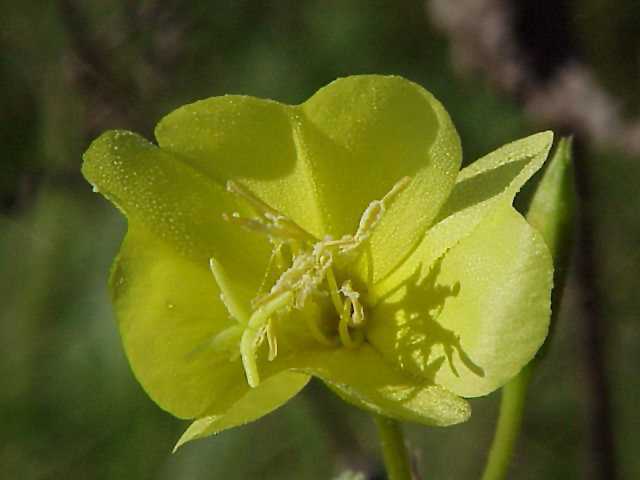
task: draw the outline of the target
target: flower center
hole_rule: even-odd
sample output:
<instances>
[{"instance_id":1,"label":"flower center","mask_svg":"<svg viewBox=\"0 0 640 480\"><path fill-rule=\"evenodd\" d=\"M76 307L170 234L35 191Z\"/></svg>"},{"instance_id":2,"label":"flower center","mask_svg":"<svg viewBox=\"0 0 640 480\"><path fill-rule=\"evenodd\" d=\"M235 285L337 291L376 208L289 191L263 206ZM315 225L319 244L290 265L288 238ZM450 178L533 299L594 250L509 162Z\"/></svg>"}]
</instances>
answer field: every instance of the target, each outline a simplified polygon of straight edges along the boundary
<instances>
[{"instance_id":1,"label":"flower center","mask_svg":"<svg viewBox=\"0 0 640 480\"><path fill-rule=\"evenodd\" d=\"M354 288L351 279L346 279L338 286L336 271L356 260L365 244L382 218L390 202L405 189L410 181L409 177L404 177L396 183L382 199L372 201L363 212L356 233L335 239L328 235L321 239L315 237L289 218L265 203L235 181L227 182L227 190L245 200L257 215L252 218L243 217L236 213L224 215L224 219L248 230L265 234L273 246L271 257L261 286L252 302L253 312L240 341L240 353L249 384L254 387L260 384L256 361L257 350L266 338L269 348L269 361L277 356L277 343L274 316L285 315L293 309L302 310L311 297L329 297L337 315L337 333L333 336L327 335L311 316L305 315L310 333L319 342L328 346L342 345L350 349L358 346L364 338L363 328L366 323L365 309L361 300L361 293ZM265 286L272 282L271 287L267 292Z\"/></svg>"}]
</instances>

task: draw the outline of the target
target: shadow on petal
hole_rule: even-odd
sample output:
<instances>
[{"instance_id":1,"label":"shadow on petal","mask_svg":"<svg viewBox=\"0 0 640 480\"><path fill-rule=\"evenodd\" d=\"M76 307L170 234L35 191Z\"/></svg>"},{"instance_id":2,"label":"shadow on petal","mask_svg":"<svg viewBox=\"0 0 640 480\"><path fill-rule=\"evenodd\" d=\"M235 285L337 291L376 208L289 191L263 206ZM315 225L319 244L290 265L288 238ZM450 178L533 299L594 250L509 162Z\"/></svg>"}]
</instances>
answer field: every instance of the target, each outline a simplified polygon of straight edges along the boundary
<instances>
[{"instance_id":1,"label":"shadow on petal","mask_svg":"<svg viewBox=\"0 0 640 480\"><path fill-rule=\"evenodd\" d=\"M458 296L463 286L458 282L448 285L438 283L442 261L442 257L434 263L426 276L420 279L422 268L420 264L416 269L415 273L383 297L375 307L374 321L368 334L369 341L387 357L391 357L402 369L419 375L433 383L436 373L442 368L449 368L457 377L460 364L479 377L485 376L484 370L464 349L459 335L452 330L443 327L437 320L448 299Z\"/></svg>"},{"instance_id":2,"label":"shadow on petal","mask_svg":"<svg viewBox=\"0 0 640 480\"><path fill-rule=\"evenodd\" d=\"M365 343L358 349L347 349L343 348L305 353L295 359L295 369L320 378L343 399L361 408L403 421L411 421L434 426L443 426L457 424L468 419L471 412L469 404L463 399L444 388L402 371L390 362L371 346Z\"/></svg>"},{"instance_id":3,"label":"shadow on petal","mask_svg":"<svg viewBox=\"0 0 640 480\"><path fill-rule=\"evenodd\" d=\"M435 223L455 213L485 201L493 198L503 192L511 182L524 168L528 164L532 161L533 156L529 156L522 159L501 165L491 170L485 171L477 175L469 177L457 183L451 195L445 204Z\"/></svg>"}]
</instances>

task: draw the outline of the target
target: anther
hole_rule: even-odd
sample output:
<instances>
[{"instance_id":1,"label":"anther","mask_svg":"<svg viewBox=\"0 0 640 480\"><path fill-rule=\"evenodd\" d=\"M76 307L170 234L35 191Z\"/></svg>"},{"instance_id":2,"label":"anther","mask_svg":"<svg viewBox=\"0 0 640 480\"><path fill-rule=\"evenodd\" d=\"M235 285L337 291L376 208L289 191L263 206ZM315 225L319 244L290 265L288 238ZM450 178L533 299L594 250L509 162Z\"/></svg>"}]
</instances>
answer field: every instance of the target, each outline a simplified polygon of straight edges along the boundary
<instances>
[{"instance_id":1,"label":"anther","mask_svg":"<svg viewBox=\"0 0 640 480\"><path fill-rule=\"evenodd\" d=\"M237 183L232 180L229 180L226 185L227 192L233 193L241 197L247 201L258 213L263 214L268 212L274 215L278 215L280 213L261 200L252 193L249 190Z\"/></svg>"},{"instance_id":2,"label":"anther","mask_svg":"<svg viewBox=\"0 0 640 480\"><path fill-rule=\"evenodd\" d=\"M351 300L347 299L344 304L343 311L341 315L338 327L338 331L341 343L348 348L356 348L365 338L361 329L354 330L353 337L349 327L349 321L351 317L351 311L352 307Z\"/></svg>"},{"instance_id":3,"label":"anther","mask_svg":"<svg viewBox=\"0 0 640 480\"><path fill-rule=\"evenodd\" d=\"M404 177L396 182L390 191L380 200L374 200L367 206L360 219L355 235L351 236L346 236L339 240L334 242L340 249L341 253L345 254L357 249L363 243L369 238L371 234L382 218L389 204L403 191L407 188L410 182L410 177Z\"/></svg>"},{"instance_id":4,"label":"anther","mask_svg":"<svg viewBox=\"0 0 640 480\"><path fill-rule=\"evenodd\" d=\"M353 290L352 285L350 280L346 280L341 287L340 291L345 297L349 299L353 311L350 316L350 326L361 326L364 322L364 310L362 305L359 300L360 295L358 291Z\"/></svg>"},{"instance_id":5,"label":"anther","mask_svg":"<svg viewBox=\"0 0 640 480\"><path fill-rule=\"evenodd\" d=\"M269 319L267 323L265 331L266 331L266 336L268 344L269 350L268 360L272 361L276 358L278 351L277 338L275 334L275 325L272 319Z\"/></svg>"},{"instance_id":6,"label":"anther","mask_svg":"<svg viewBox=\"0 0 640 480\"><path fill-rule=\"evenodd\" d=\"M286 240L305 241L314 242L318 240L315 237L305 230L292 220L264 202L247 189L234 181L230 180L226 184L227 191L236 195L244 199L251 206L258 216L258 219L248 219L241 217L237 214L228 215L223 213L224 219L233 223L236 223L246 228L268 234L280 237Z\"/></svg>"},{"instance_id":7,"label":"anther","mask_svg":"<svg viewBox=\"0 0 640 480\"><path fill-rule=\"evenodd\" d=\"M405 176L396 182L390 191L384 196L382 200L381 200L385 207L393 200L395 199L395 197L407 188L411 180L410 176Z\"/></svg>"}]
</instances>

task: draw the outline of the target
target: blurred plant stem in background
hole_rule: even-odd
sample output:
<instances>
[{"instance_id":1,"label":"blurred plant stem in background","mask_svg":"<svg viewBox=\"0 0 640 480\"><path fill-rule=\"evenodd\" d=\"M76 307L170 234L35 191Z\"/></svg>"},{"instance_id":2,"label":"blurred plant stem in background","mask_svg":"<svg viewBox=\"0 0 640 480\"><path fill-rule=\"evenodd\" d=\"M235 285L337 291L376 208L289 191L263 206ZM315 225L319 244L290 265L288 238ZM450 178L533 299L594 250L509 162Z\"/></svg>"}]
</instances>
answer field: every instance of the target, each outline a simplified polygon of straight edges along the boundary
<instances>
[{"instance_id":1,"label":"blurred plant stem in background","mask_svg":"<svg viewBox=\"0 0 640 480\"><path fill-rule=\"evenodd\" d=\"M580 288L579 294L583 318L586 324L583 334L584 347L583 354L587 373L585 388L586 399L590 415L590 456L589 475L593 478L605 480L614 480L618 478L618 464L613 428L613 417L609 375L607 348L610 332L604 320L604 310L605 294L598 281L601 276L597 259L599 255L595 233L595 199L592 191L594 182L592 168L588 163L583 144L576 141L576 186L580 208L578 228L577 259L577 281Z\"/></svg>"}]
</instances>

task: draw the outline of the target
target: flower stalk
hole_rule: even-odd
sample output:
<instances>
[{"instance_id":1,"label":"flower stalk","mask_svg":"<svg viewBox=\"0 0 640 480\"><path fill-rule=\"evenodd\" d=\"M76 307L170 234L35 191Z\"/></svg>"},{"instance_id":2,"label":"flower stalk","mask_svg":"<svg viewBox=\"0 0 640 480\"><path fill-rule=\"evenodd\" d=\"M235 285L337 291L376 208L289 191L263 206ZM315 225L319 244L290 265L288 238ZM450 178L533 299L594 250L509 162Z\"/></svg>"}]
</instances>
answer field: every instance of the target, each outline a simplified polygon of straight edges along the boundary
<instances>
[{"instance_id":1,"label":"flower stalk","mask_svg":"<svg viewBox=\"0 0 640 480\"><path fill-rule=\"evenodd\" d=\"M376 424L384 461L387 476L389 480L411 480L412 478L409 458L400 423L390 418L375 414L372 415Z\"/></svg>"},{"instance_id":2,"label":"flower stalk","mask_svg":"<svg viewBox=\"0 0 640 480\"><path fill-rule=\"evenodd\" d=\"M531 363L516 377L502 388L502 392L499 415L495 433L485 470L481 480L497 480L506 478L506 474L521 427L528 386L531 378L532 368Z\"/></svg>"}]
</instances>

